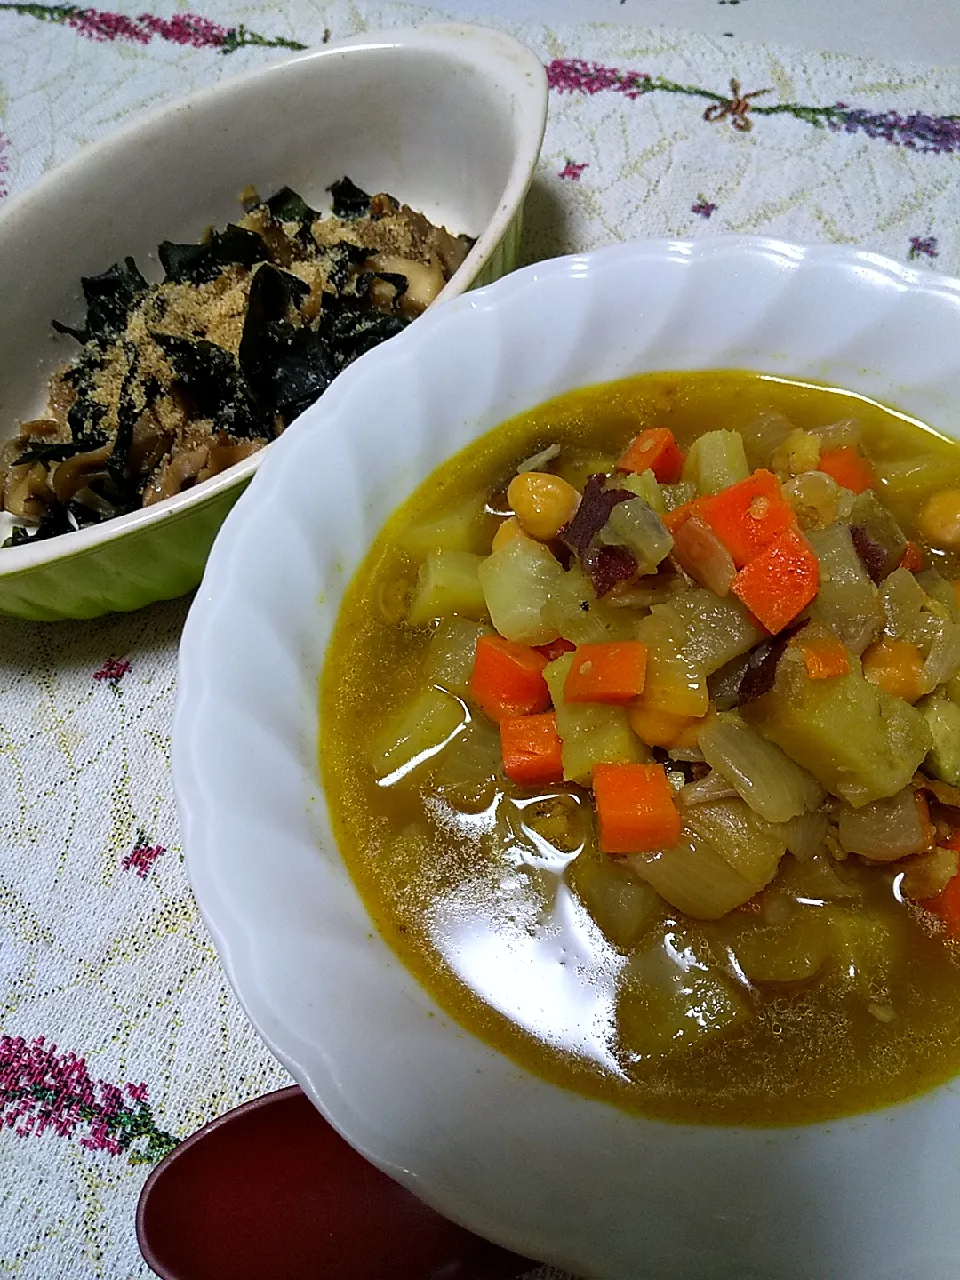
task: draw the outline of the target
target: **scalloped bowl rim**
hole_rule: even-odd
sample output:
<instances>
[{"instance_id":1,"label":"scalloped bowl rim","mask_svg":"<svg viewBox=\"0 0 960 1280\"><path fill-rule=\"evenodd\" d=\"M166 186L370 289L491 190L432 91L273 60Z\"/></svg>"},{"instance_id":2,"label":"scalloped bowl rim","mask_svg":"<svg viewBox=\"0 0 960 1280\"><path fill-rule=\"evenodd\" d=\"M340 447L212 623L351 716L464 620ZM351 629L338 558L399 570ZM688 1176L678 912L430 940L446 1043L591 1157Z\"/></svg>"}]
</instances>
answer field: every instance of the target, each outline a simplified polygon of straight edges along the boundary
<instances>
[{"instance_id":1,"label":"scalloped bowl rim","mask_svg":"<svg viewBox=\"0 0 960 1280\"><path fill-rule=\"evenodd\" d=\"M510 82L517 103L513 158L500 203L467 258L430 306L434 307L467 291L491 258L523 202L541 147L547 108L545 72L534 54L506 33L477 24L450 22L385 30L339 40L233 76L146 111L102 139L88 144L0 208L0 238L15 219L29 218L33 205L55 198L64 177L83 172L88 176L100 159L124 150L139 137L167 127L176 128L184 113L218 99L257 91L258 86L306 63L323 61L341 54L399 49L445 51L478 69L490 68ZM63 546L64 536L4 549L0 555L0 578L81 555L122 536L207 504L252 477L265 459L266 447L199 485L143 508L69 534Z\"/></svg>"},{"instance_id":2,"label":"scalloped bowl rim","mask_svg":"<svg viewBox=\"0 0 960 1280\"><path fill-rule=\"evenodd\" d=\"M768 238L714 237L698 241L647 240L540 263L448 304L352 369L281 440L222 527L184 631L175 717L173 767L188 873L228 979L264 1040L334 1126L366 1156L449 1216L517 1251L589 1275L609 1277L722 1277L733 1267L750 1280L843 1275L851 1280L946 1280L958 1271L960 1227L944 1209L960 1189L960 1161L946 1138L960 1117L960 1099L953 1081L896 1107L821 1124L767 1129L669 1124L619 1111L538 1078L464 1030L441 1010L376 933L335 849L305 848L325 820L315 760L316 704L295 712L277 692L294 678L313 692L323 650L302 637L291 640L284 598L254 540L266 514L291 492L323 435L331 447L393 369L428 363L430 349L520 310L541 292L588 310L590 288L615 290L623 273L669 271L683 281L686 318L698 275L788 290L802 276L831 303L848 294L859 300L941 309L960 337L960 281L847 247L796 245ZM255 735L277 735L279 759L270 787L256 777L240 798L207 753L219 742L256 751ZM264 866L271 902L263 902L243 880L268 854L252 847L267 828L305 865L283 862L284 877ZM294 998L269 968L291 946L313 961L312 992ZM336 614L324 581L310 580L291 611ZM309 873L335 903L300 901L301 875L312 857ZM256 659L244 650L255 640L234 633L237 616L256 629ZM338 970L361 1005L339 1005ZM291 927L267 939L271 911ZM388 510L419 482L419 473L403 481ZM689 358L661 368L723 367ZM228 674L224 651L238 659L244 677ZM660 296L641 298L636 311L657 311ZM880 1153L898 1150L901 1164L888 1170ZM716 305L733 315L739 304L727 294ZM434 465L463 445L447 441ZM880 342L886 332L879 320L868 332ZM655 1179L641 1167L654 1151ZM306 905L323 924L313 935ZM289 557L298 555L291 515ZM953 412L960 423L960 393L952 394ZM864 364L861 381L879 378ZM459 1148L447 1150L448 1126ZM472 426L474 438L495 422ZM299 1025L284 1020L295 1006ZM288 964L286 979L303 982Z\"/></svg>"}]
</instances>

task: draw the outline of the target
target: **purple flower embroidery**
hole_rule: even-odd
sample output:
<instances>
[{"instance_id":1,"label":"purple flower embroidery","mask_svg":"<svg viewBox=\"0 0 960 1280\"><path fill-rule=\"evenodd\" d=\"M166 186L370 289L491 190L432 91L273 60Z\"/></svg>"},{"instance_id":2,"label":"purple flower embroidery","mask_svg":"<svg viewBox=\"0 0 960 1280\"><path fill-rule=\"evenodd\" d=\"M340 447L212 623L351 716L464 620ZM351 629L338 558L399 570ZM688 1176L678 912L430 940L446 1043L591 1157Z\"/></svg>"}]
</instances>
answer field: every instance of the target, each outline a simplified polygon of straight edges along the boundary
<instances>
[{"instance_id":1,"label":"purple flower embroidery","mask_svg":"<svg viewBox=\"0 0 960 1280\"><path fill-rule=\"evenodd\" d=\"M132 668L130 661L122 660L111 657L98 670L93 673L93 679L98 682L107 682L115 689L119 682Z\"/></svg>"},{"instance_id":2,"label":"purple flower embroidery","mask_svg":"<svg viewBox=\"0 0 960 1280\"><path fill-rule=\"evenodd\" d=\"M138 833L133 849L122 859L122 866L125 871L134 870L139 878L143 879L147 876L155 861L167 851L165 847L159 844L155 845L148 845L145 832L141 829Z\"/></svg>"},{"instance_id":3,"label":"purple flower embroidery","mask_svg":"<svg viewBox=\"0 0 960 1280\"><path fill-rule=\"evenodd\" d=\"M960 116L932 116L921 112L904 116L896 111L874 112L849 107L842 103L837 103L828 124L832 130L850 133L861 132L872 138L879 138L893 145L926 153L950 154L960 150Z\"/></svg>"},{"instance_id":4,"label":"purple flower embroidery","mask_svg":"<svg viewBox=\"0 0 960 1280\"><path fill-rule=\"evenodd\" d=\"M930 236L923 237L915 236L910 238L910 246L907 259L914 261L924 257L931 261L936 259L939 255L937 238Z\"/></svg>"},{"instance_id":5,"label":"purple flower embroidery","mask_svg":"<svg viewBox=\"0 0 960 1280\"><path fill-rule=\"evenodd\" d=\"M718 206L714 203L707 201L703 195L699 195L697 200L691 207L691 212L700 216L705 219L709 219L716 210Z\"/></svg>"},{"instance_id":6,"label":"purple flower embroidery","mask_svg":"<svg viewBox=\"0 0 960 1280\"><path fill-rule=\"evenodd\" d=\"M568 158L562 170L558 172L558 178L574 181L579 181L583 172L588 166L588 162L577 163Z\"/></svg>"},{"instance_id":7,"label":"purple flower embroidery","mask_svg":"<svg viewBox=\"0 0 960 1280\"><path fill-rule=\"evenodd\" d=\"M91 1079L84 1060L70 1051L59 1055L55 1044L47 1045L43 1036L29 1043L22 1037L0 1036L0 1128L10 1128L19 1136L41 1136L48 1128L63 1138L73 1136L78 1127L87 1131L80 1140L82 1147L115 1155L128 1152L131 1163L154 1163L178 1145L176 1137L157 1128L147 1098L147 1087L144 1083L128 1084L122 1089L106 1081ZM142 1138L146 1142L135 1147Z\"/></svg>"}]
</instances>

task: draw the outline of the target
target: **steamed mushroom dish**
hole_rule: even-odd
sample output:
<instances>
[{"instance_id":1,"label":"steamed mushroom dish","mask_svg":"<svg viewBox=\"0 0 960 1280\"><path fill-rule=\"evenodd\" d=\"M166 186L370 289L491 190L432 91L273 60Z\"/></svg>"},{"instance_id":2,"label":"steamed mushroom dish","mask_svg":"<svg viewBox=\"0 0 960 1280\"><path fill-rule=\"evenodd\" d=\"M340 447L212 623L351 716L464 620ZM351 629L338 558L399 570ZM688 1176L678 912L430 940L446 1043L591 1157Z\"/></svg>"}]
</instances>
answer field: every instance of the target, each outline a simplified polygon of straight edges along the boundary
<instances>
[{"instance_id":1,"label":"steamed mushroom dish","mask_svg":"<svg viewBox=\"0 0 960 1280\"><path fill-rule=\"evenodd\" d=\"M195 244L162 243L157 250L164 281L149 284L131 257L82 283L88 313L82 330L53 325L82 344L79 354L52 377L46 414L23 424L0 452L0 512L13 527L6 546L68 532L147 506L205 481L261 449L321 395L338 372L370 348L399 332L430 304L465 259L473 241L453 234L385 193L369 196L345 177L332 186L333 213L323 217L288 187L263 200L251 189L245 195L243 218Z\"/></svg>"},{"instance_id":2,"label":"steamed mushroom dish","mask_svg":"<svg viewBox=\"0 0 960 1280\"><path fill-rule=\"evenodd\" d=\"M321 690L320 762L339 848L379 929L427 988L462 1023L543 1076L645 1114L686 1122L796 1123L863 1111L908 1097L960 1071L960 446L899 413L840 391L745 373L655 374L565 395L499 427L439 468L388 521L349 587L326 659Z\"/></svg>"}]
</instances>

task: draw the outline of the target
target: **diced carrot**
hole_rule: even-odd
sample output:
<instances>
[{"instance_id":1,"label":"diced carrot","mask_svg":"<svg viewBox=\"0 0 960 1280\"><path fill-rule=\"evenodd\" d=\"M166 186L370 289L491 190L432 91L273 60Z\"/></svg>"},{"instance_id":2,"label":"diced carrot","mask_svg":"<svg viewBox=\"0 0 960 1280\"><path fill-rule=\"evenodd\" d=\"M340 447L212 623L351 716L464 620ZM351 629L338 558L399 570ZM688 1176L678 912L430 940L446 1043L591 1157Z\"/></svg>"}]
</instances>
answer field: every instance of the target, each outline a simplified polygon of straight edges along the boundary
<instances>
[{"instance_id":1,"label":"diced carrot","mask_svg":"<svg viewBox=\"0 0 960 1280\"><path fill-rule=\"evenodd\" d=\"M845 647L839 639L824 636L807 639L801 637L798 643L804 662L808 677L813 680L825 679L847 674L850 669L849 658Z\"/></svg>"},{"instance_id":2,"label":"diced carrot","mask_svg":"<svg viewBox=\"0 0 960 1280\"><path fill-rule=\"evenodd\" d=\"M684 457L671 431L665 428L649 428L641 432L630 444L617 463L617 470L642 473L647 470L652 470L657 481L661 483L675 483L680 479Z\"/></svg>"},{"instance_id":3,"label":"diced carrot","mask_svg":"<svg viewBox=\"0 0 960 1280\"><path fill-rule=\"evenodd\" d=\"M918 905L935 915L942 921L948 934L960 940L960 874L952 877L943 890L935 897L921 900ZM946 843L946 847L958 849L957 832Z\"/></svg>"},{"instance_id":4,"label":"diced carrot","mask_svg":"<svg viewBox=\"0 0 960 1280\"><path fill-rule=\"evenodd\" d=\"M651 852L674 846L680 838L682 823L665 770L661 764L596 764L593 771L592 781L599 826L599 842L601 851L613 854L626 854Z\"/></svg>"},{"instance_id":5,"label":"diced carrot","mask_svg":"<svg viewBox=\"0 0 960 1280\"><path fill-rule=\"evenodd\" d=\"M502 718L500 722L501 751L504 771L510 779L521 785L531 787L563 781L561 745L557 732L555 712L541 714Z\"/></svg>"},{"instance_id":6,"label":"diced carrot","mask_svg":"<svg viewBox=\"0 0 960 1280\"><path fill-rule=\"evenodd\" d=\"M536 651L544 656L548 662L554 661L568 652L572 652L576 647L573 643L562 637L559 637L548 644L533 646Z\"/></svg>"},{"instance_id":7,"label":"diced carrot","mask_svg":"<svg viewBox=\"0 0 960 1280\"><path fill-rule=\"evenodd\" d=\"M817 559L807 540L796 529L789 529L757 555L738 574L733 585L733 592L768 631L775 634L791 623L815 597L819 588L819 567Z\"/></svg>"},{"instance_id":8,"label":"diced carrot","mask_svg":"<svg viewBox=\"0 0 960 1280\"><path fill-rule=\"evenodd\" d=\"M501 637L484 635L477 639L474 665L469 687L473 699L492 720L499 721L504 717L529 715L545 711L550 705L549 691L542 672L548 660L532 648L512 642Z\"/></svg>"},{"instance_id":9,"label":"diced carrot","mask_svg":"<svg viewBox=\"0 0 960 1280\"><path fill-rule=\"evenodd\" d=\"M877 483L875 474L869 463L854 445L845 445L834 449L821 452L818 469L828 475L840 485L856 493L860 493L869 488L875 488Z\"/></svg>"},{"instance_id":10,"label":"diced carrot","mask_svg":"<svg viewBox=\"0 0 960 1280\"><path fill-rule=\"evenodd\" d=\"M722 596L729 593L736 574L736 570L731 554L711 528L692 512L673 533L674 538L673 557L697 582Z\"/></svg>"},{"instance_id":11,"label":"diced carrot","mask_svg":"<svg viewBox=\"0 0 960 1280\"><path fill-rule=\"evenodd\" d=\"M915 573L923 569L923 555L921 550L913 541L908 541L900 562L898 567L903 568Z\"/></svg>"},{"instance_id":12,"label":"diced carrot","mask_svg":"<svg viewBox=\"0 0 960 1280\"><path fill-rule=\"evenodd\" d=\"M709 717L693 717L676 714L648 706L641 700L628 705L627 718L633 732L647 745L668 748L696 746L696 735Z\"/></svg>"},{"instance_id":13,"label":"diced carrot","mask_svg":"<svg viewBox=\"0 0 960 1280\"><path fill-rule=\"evenodd\" d=\"M953 831L948 838L940 843L942 847L948 848L954 851L960 852L960 829Z\"/></svg>"},{"instance_id":14,"label":"diced carrot","mask_svg":"<svg viewBox=\"0 0 960 1280\"><path fill-rule=\"evenodd\" d=\"M643 692L647 654L646 645L639 641L624 641L585 644L578 647L564 684L564 700L571 702L595 702L621 704L629 702Z\"/></svg>"},{"instance_id":15,"label":"diced carrot","mask_svg":"<svg viewBox=\"0 0 960 1280\"><path fill-rule=\"evenodd\" d=\"M864 652L861 659L863 675L870 682L891 694L902 698L911 703L916 702L923 693L923 658L917 646L905 640L885 637L870 645Z\"/></svg>"},{"instance_id":16,"label":"diced carrot","mask_svg":"<svg viewBox=\"0 0 960 1280\"><path fill-rule=\"evenodd\" d=\"M716 494L699 500L697 514L711 527L729 551L737 567L741 568L787 531L796 527L796 517L793 509L783 496L779 482L771 472L760 468L745 479Z\"/></svg>"}]
</instances>

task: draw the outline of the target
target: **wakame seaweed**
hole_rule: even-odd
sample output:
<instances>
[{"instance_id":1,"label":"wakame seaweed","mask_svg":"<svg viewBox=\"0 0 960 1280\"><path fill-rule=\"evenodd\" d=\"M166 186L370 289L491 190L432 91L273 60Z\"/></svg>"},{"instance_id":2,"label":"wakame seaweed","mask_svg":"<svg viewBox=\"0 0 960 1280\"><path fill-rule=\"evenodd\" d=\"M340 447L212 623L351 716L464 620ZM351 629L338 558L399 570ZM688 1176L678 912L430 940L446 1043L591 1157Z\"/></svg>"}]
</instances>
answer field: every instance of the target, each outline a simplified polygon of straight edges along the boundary
<instances>
[{"instance_id":1,"label":"wakame seaweed","mask_svg":"<svg viewBox=\"0 0 960 1280\"><path fill-rule=\"evenodd\" d=\"M158 255L167 280L176 283L201 284L215 279L229 266L253 267L255 263L265 261L268 256L267 246L256 232L229 223L223 232L213 232L209 239L199 244L180 244L164 240L158 247Z\"/></svg>"},{"instance_id":2,"label":"wakame seaweed","mask_svg":"<svg viewBox=\"0 0 960 1280\"><path fill-rule=\"evenodd\" d=\"M366 216L370 213L371 197L346 176L329 186L332 199L332 209L334 216L344 219L355 219Z\"/></svg>"},{"instance_id":3,"label":"wakame seaweed","mask_svg":"<svg viewBox=\"0 0 960 1280\"><path fill-rule=\"evenodd\" d=\"M81 284L87 305L85 332L88 338L107 338L123 331L130 313L146 293L149 286L131 257L126 257L122 264L115 264L100 275L82 278Z\"/></svg>"},{"instance_id":4,"label":"wakame seaweed","mask_svg":"<svg viewBox=\"0 0 960 1280\"><path fill-rule=\"evenodd\" d=\"M286 185L275 193L264 202L274 218L286 222L311 222L319 216L298 194Z\"/></svg>"}]
</instances>

